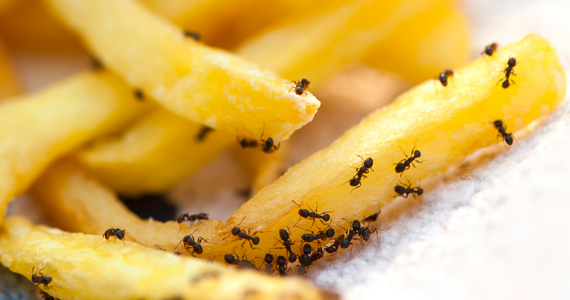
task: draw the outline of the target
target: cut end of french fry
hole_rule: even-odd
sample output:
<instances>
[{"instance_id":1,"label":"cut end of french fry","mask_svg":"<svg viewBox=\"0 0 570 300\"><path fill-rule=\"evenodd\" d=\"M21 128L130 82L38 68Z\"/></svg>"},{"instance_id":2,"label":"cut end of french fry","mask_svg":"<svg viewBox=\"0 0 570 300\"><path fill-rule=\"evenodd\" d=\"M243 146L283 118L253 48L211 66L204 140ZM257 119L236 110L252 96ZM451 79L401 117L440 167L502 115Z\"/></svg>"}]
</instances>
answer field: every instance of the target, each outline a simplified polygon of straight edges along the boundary
<instances>
[{"instance_id":1,"label":"cut end of french fry","mask_svg":"<svg viewBox=\"0 0 570 300\"><path fill-rule=\"evenodd\" d=\"M100 235L73 234L50 228L32 226L27 220L12 217L6 219L0 231L0 262L14 272L19 273L30 279L33 274L52 277L49 284L41 287L51 295L63 299L221 299L235 299L239 297L261 299L322 299L330 293L324 293L304 280L297 278L289 278L283 279L266 276L254 271L241 271L215 263L209 263L196 258L181 257L167 252L147 248L131 242L123 242L116 240L106 240Z\"/></svg>"}]
</instances>

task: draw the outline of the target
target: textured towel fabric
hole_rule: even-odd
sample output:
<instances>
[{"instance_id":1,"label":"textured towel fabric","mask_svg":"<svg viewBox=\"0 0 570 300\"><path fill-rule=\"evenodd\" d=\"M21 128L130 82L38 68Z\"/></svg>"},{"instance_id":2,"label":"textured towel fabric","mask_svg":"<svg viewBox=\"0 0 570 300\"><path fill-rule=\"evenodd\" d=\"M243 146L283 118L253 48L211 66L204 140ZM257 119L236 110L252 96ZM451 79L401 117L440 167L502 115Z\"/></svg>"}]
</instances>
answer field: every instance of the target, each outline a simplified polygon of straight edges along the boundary
<instances>
[{"instance_id":1,"label":"textured towel fabric","mask_svg":"<svg viewBox=\"0 0 570 300\"><path fill-rule=\"evenodd\" d=\"M567 98L563 105L541 126L527 138L523 139L470 176L464 176L435 190L425 193L418 207L404 214L379 233L380 242L374 241L353 248L351 254L343 253L330 260L320 263L308 273L310 278L319 285L337 290L347 299L570 299L570 103ZM503 45L516 41L531 33L537 33L549 39L556 46L569 78L567 61L570 55L570 1L513 1L469 0L463 4L470 17L474 36L473 57L477 57L487 43L498 42Z\"/></svg>"}]
</instances>

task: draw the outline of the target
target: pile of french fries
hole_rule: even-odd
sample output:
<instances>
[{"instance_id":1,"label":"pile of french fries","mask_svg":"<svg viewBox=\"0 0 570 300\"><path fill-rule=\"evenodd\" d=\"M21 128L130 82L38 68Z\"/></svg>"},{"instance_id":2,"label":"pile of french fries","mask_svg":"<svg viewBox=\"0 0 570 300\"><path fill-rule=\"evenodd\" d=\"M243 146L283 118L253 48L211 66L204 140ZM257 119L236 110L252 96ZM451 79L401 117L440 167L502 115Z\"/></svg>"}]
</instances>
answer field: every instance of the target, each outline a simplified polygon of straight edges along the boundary
<instances>
[{"instance_id":1,"label":"pile of french fries","mask_svg":"<svg viewBox=\"0 0 570 300\"><path fill-rule=\"evenodd\" d=\"M469 43L466 21L452 0L335 0L331 1L295 0L258 1L136 0L5 0L0 2L0 35L4 37L9 51L0 50L0 222L0 263L32 280L41 289L58 299L325 299L338 297L335 292L324 291L299 276L269 276L300 273L300 260L268 267L269 274L229 266L228 255L243 263L235 265L266 269L263 256L288 257L302 248L304 234L334 229L337 235L322 244L312 243L313 254L350 235L350 223L375 214L395 199L394 186L403 180L393 167L417 148L424 162L406 170L405 175L412 183L429 187L448 169L461 163L467 155L496 143L497 132L490 123L500 119L514 132L545 116L559 105L565 93L564 74L555 51L545 39L533 35L467 65ZM253 196L225 222L211 218L193 224L144 220L127 209L117 195L165 194L200 169L230 149L251 186ZM34 94L22 94L8 63L8 51L85 52L100 62L99 66L56 83ZM51 227L33 225L23 217L5 216L9 200L27 192ZM497 87L510 57L517 57L515 84L507 89ZM301 218L300 209L331 214L328 222ZM433 78L445 68L455 69L446 88ZM125 239L103 235L110 228L123 230ZM310 80L309 88L296 93L295 86L304 78ZM397 93L425 80L384 108ZM291 157L304 160L281 174ZM258 239L256 243L232 233L235 229ZM285 249L284 230L289 236L294 249ZM375 162L365 170L360 169L367 157ZM378 229L368 217L367 227Z\"/></svg>"}]
</instances>

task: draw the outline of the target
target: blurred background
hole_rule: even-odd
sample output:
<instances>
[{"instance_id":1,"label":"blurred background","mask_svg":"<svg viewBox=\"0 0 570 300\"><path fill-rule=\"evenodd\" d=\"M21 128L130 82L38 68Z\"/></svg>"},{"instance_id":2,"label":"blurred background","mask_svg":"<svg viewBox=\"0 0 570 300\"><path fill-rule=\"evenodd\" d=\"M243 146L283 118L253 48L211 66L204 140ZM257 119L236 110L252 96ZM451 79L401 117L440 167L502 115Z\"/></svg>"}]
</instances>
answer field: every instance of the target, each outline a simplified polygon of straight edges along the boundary
<instances>
[{"instance_id":1,"label":"blurred background","mask_svg":"<svg viewBox=\"0 0 570 300\"><path fill-rule=\"evenodd\" d=\"M204 44L226 49L278 72L283 77L291 80L310 79L311 90L323 104L314 121L293 135L275 155L259 157L259 153L242 152L233 143L220 150L220 156L204 159L203 163L183 171L174 179L158 187L133 191L100 178L119 193L127 206L143 218L172 220L181 212L208 212L211 218L225 220L254 193L274 180L288 168L331 142L369 113L389 103L401 93L418 83L432 79L445 68L459 67L478 57L485 46L493 42L503 46L519 40L532 32L544 36L554 44L567 70L570 53L570 1L417 0L357 1L276 0L269 4L258 1L140 0L148 7L186 30L198 32ZM383 297L437 299L521 299L570 298L570 225L567 217L570 207L564 191L570 180L570 159L563 156L568 146L570 110L566 101L553 116L510 151L496 154L478 169L458 178L450 178L436 190L427 193L422 198L396 201L391 209L383 211L382 229L373 241L321 262L309 272L308 277L318 285L336 290L345 298L372 299ZM55 20L39 0L0 0L1 63L10 67L0 71L0 85L8 83L3 97L37 91L74 73L91 68L92 59L79 40ZM25 194L11 203L10 214L23 214L39 223L49 223ZM12 283L3 295L17 299L29 297ZM0 269L0 281L8 282L12 275Z\"/></svg>"}]
</instances>

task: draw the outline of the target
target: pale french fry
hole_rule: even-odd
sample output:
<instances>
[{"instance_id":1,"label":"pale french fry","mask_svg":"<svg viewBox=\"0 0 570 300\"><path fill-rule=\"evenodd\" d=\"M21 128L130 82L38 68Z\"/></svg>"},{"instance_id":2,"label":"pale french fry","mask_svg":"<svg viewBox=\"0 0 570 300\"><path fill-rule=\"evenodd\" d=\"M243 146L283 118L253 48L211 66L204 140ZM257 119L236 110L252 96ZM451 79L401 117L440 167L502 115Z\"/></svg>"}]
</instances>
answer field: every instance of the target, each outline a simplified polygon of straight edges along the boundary
<instances>
[{"instance_id":1,"label":"pale french fry","mask_svg":"<svg viewBox=\"0 0 570 300\"><path fill-rule=\"evenodd\" d=\"M159 247L172 251L188 232L188 224L181 225L172 221L164 223L151 220L142 220L122 204L113 191L100 183L79 163L73 158L66 158L57 162L51 167L34 183L29 192L30 196L36 204L44 213L45 218L52 224L64 230L92 234L102 234L111 227L126 229L128 234L126 239L151 248ZM219 220L207 220L207 225L213 227L224 226ZM184 252L181 244L177 251ZM209 253L205 253L206 257L210 257ZM224 258L218 257L219 261Z\"/></svg>"},{"instance_id":2,"label":"pale french fry","mask_svg":"<svg viewBox=\"0 0 570 300\"><path fill-rule=\"evenodd\" d=\"M20 87L15 77L11 68L8 55L4 47L3 43L0 43L0 101L7 97L17 95L20 91Z\"/></svg>"},{"instance_id":3,"label":"pale french fry","mask_svg":"<svg viewBox=\"0 0 570 300\"><path fill-rule=\"evenodd\" d=\"M183 231L206 239L209 243L202 243L204 257L220 260L223 255L232 252L236 246L244 245L250 257L263 256L266 252L283 254L284 250L274 250L278 231L299 222L298 207L292 200L304 207L319 207L319 211L331 211L331 226L340 231L348 225L342 218L350 220L361 219L376 212L394 200L394 186L404 178L394 171L394 164L406 158L400 147L408 154L414 147L421 151L423 163L410 168L404 174L415 186L418 182L427 185L450 167L456 166L469 154L496 143L497 131L491 123L501 118L511 131L519 130L538 118L547 115L559 105L565 94L565 76L555 51L545 39L532 35L519 42L501 49L491 57L482 58L456 71L447 88L432 79L402 95L392 104L373 113L347 132L330 146L314 154L291 169L276 181L262 190L232 215L225 225L216 220L200 222ZM95 202L91 196L81 196L86 189L83 185L74 188L64 180L54 179L51 184L64 192L49 192L52 187L38 189L35 193L41 197L55 194L64 201L72 201L74 197L84 197L83 202ZM358 156L374 158L373 172L368 173L366 178L361 178L361 186L355 190L347 182L356 175L356 169L363 164ZM261 241L254 250L235 237L229 238L231 229L239 223L240 228L257 234ZM517 75L511 78L516 82L506 90L496 84L504 74L509 57L515 57L519 63L514 67ZM299 228L291 228L291 240L298 241L311 221L304 220L298 223ZM163 230L165 246L175 244L181 239L170 231ZM109 218L111 211L107 213L102 209L88 209L88 214L98 214L94 218ZM117 201L108 190L107 202ZM68 174L69 178L79 178Z\"/></svg>"},{"instance_id":4,"label":"pale french fry","mask_svg":"<svg viewBox=\"0 0 570 300\"><path fill-rule=\"evenodd\" d=\"M266 137L284 141L296 130L311 120L320 104L312 94L298 95L290 91L292 84L271 71L263 70L257 66L227 52L206 47L190 38L186 38L180 29L163 20L133 0L118 1L112 0L88 1L62 0L46 0L67 25L80 34L89 47L104 64L121 75L132 85L141 88L168 109L193 121L245 137L258 138L264 130Z\"/></svg>"},{"instance_id":5,"label":"pale french fry","mask_svg":"<svg viewBox=\"0 0 570 300\"><path fill-rule=\"evenodd\" d=\"M36 270L52 278L47 288L39 286L53 296L62 299L240 299L248 298L263 299L323 299L325 295L334 294L324 293L306 281L299 278L279 278L263 275L258 272L229 268L217 263L209 263L195 258L181 257L162 251L147 248L131 242L107 241L100 235L73 234L50 228L33 226L24 219L12 217L6 220L0 231L0 262L14 272L19 273L30 279Z\"/></svg>"},{"instance_id":6,"label":"pale french fry","mask_svg":"<svg viewBox=\"0 0 570 300\"><path fill-rule=\"evenodd\" d=\"M305 16L332 4L348 2L347 0L324 1L318 0L274 0L270 2L255 0L243 0L239 1L227 0L202 1L190 0L144 0L145 3L159 14L172 21L183 28L199 32L203 42L209 45L230 49L250 35L264 27L292 14Z\"/></svg>"},{"instance_id":7,"label":"pale french fry","mask_svg":"<svg viewBox=\"0 0 570 300\"><path fill-rule=\"evenodd\" d=\"M85 49L81 44L78 38L63 26L56 21L49 13L44 4L39 0L18 0L13 2L0 17L0 33L11 51L34 52L49 52L75 54L85 54Z\"/></svg>"},{"instance_id":8,"label":"pale french fry","mask_svg":"<svg viewBox=\"0 0 570 300\"><path fill-rule=\"evenodd\" d=\"M285 78L296 80L303 78L311 79L311 88L318 88L328 76L336 73L350 63L366 58L376 66L383 67L383 62L392 71L416 82L434 77L442 68L453 68L464 64L468 57L468 38L466 22L460 18L449 19L449 15L457 16L458 12L452 8L451 0L440 0L436 1L420 0L405 1L401 0L379 1L358 0L349 3L336 10L323 11L319 14L312 14L300 19L296 15L281 21L247 40L236 52L240 55L275 71ZM418 31L418 19L423 21ZM399 34L392 34L396 29ZM398 64L398 68L391 67ZM283 43L275 41L288 41ZM380 50L384 51L385 57Z\"/></svg>"},{"instance_id":9,"label":"pale french fry","mask_svg":"<svg viewBox=\"0 0 570 300\"><path fill-rule=\"evenodd\" d=\"M117 76L107 72L82 73L58 83L43 91L35 94L8 99L0 107L0 131L3 135L0 139L0 177L2 181L0 185L0 221L4 217L8 201L23 192L44 169L48 165L58 157L73 150L93 138L116 131L138 114L145 106L134 99L131 89L120 80Z\"/></svg>"},{"instance_id":10,"label":"pale french fry","mask_svg":"<svg viewBox=\"0 0 570 300\"><path fill-rule=\"evenodd\" d=\"M120 135L104 139L80 152L79 157L90 169L99 180L121 194L128 195L137 195L147 193L166 193L179 182L187 176L214 159L224 150L235 142L235 135L216 130L207 134L201 142L196 138L204 126L186 120L161 108L156 108L139 119Z\"/></svg>"}]
</instances>

